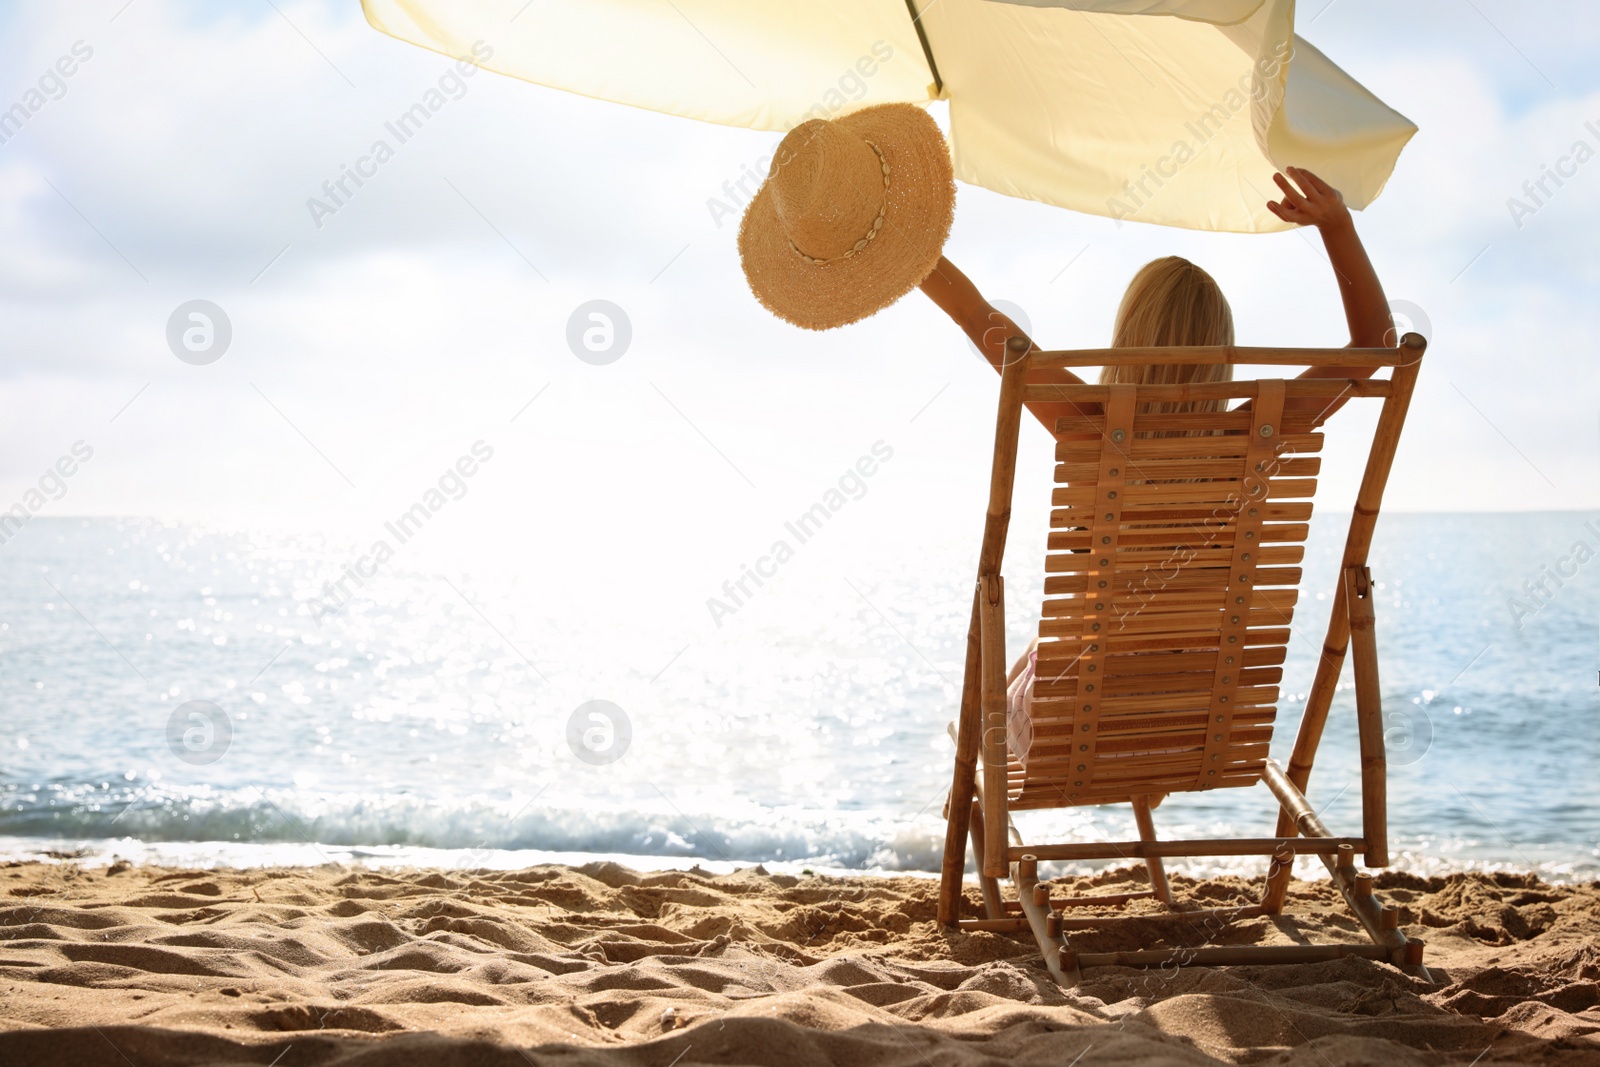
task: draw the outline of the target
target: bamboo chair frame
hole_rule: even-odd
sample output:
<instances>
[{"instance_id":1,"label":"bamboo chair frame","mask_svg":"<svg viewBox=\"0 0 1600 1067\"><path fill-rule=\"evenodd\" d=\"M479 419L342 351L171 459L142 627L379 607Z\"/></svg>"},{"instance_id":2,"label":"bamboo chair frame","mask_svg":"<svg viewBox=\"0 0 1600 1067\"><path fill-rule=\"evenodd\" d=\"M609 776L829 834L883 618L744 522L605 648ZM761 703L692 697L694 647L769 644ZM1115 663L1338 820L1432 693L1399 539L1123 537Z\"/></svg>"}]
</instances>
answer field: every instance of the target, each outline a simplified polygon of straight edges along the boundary
<instances>
[{"instance_id":1,"label":"bamboo chair frame","mask_svg":"<svg viewBox=\"0 0 1600 1067\"><path fill-rule=\"evenodd\" d=\"M950 728L956 747L938 906L940 924L961 930L1031 931L1055 980L1074 985L1087 965L1155 966L1173 962L1207 965L1308 962L1353 955L1384 960L1423 974L1421 943L1398 930L1398 910L1376 901L1370 874L1354 869L1358 851L1368 869L1387 866L1386 775L1371 576L1366 563L1378 512L1427 342L1408 333L1397 348L1309 349L1214 347L1040 351L1013 336L1002 373L990 490L969 628L959 718ZM1259 904L1242 909L1184 910L1181 915L1235 918L1281 913L1296 853L1318 855L1373 944L1226 946L1095 954L1074 952L1066 932L1116 923L1116 917L1066 917L1067 909L1153 897L1173 909L1162 857L1270 855ZM1047 568L1046 595L1066 591L1064 618L1044 618L1040 632L1079 652L1051 682L1069 681L1072 695L1063 721L1071 744L1049 762L1025 764L1008 751L1003 557L1010 514L1023 403L1034 399L1099 403L1102 416L1058 419L1058 463L1050 549L1064 565ZM1316 452L1321 418L1285 417L1283 400L1294 397L1375 398L1383 403L1348 529L1328 631L1287 770L1266 756L1288 624L1274 632L1268 612L1291 610L1300 581L1298 548L1267 542L1303 540L1315 489L1316 459L1277 459L1280 452ZM1207 541L1190 576L1179 570L1169 582L1189 632L1211 642L1174 649L1140 637L1138 612L1114 622L1088 590L1093 579L1112 602L1131 573L1149 572L1127 514L1178 516L1189 499L1202 508L1230 480L1251 496L1204 530ZM1207 709L1227 714L1198 717L1199 739L1176 744L1161 694L1144 696L1147 728L1131 727L1132 743L1155 751L1132 756L1106 786L1093 781L1118 738L1102 740L1100 713L1119 681L1106 670L1098 700L1091 679L1115 648L1120 641L1123 665L1152 650L1185 662L1146 656L1152 673L1181 668L1213 687ZM1357 836L1332 836L1304 795L1340 672L1352 645L1362 781L1362 828ZM1279 808L1276 837L1251 839L1157 840L1151 810L1167 792L1265 782ZM1220 363L1283 367L1333 366L1368 371L1391 368L1390 378L1255 379L1199 385L1109 386L1059 383L1058 368L1160 363ZM1132 803L1140 841L1024 844L1009 818L1013 806L1036 808L1112 802ZM1039 860L1132 859L1147 863L1149 892L1053 899L1038 879ZM1248 397L1250 406L1221 412L1146 415L1148 403ZM983 918L960 915L969 838L983 901ZM1157 458L1163 479L1130 480L1118 471L1136 447ZM1233 467L1213 458L1220 440L1231 440ZM1251 464L1276 434L1271 468ZM1185 581L1195 590L1195 615L1182 614ZM1116 565L1089 547L1094 537L1104 538ZM1231 641L1241 652L1238 668L1222 666ZM1039 780L1056 792L1041 799L1028 791ZM1001 878L1014 882L1017 900L1004 899ZM1257 503L1280 524L1270 528L1251 506ZM1149 781L1128 780L1148 767Z\"/></svg>"}]
</instances>

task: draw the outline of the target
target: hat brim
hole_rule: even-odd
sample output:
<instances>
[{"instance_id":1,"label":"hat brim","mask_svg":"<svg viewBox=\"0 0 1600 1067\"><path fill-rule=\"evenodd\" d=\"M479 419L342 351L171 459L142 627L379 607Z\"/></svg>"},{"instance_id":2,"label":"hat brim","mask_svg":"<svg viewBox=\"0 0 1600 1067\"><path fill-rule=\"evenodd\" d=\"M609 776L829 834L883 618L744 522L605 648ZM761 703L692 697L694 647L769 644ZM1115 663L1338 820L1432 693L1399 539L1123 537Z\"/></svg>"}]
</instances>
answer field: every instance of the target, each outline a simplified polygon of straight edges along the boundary
<instances>
[{"instance_id":1,"label":"hat brim","mask_svg":"<svg viewBox=\"0 0 1600 1067\"><path fill-rule=\"evenodd\" d=\"M877 145L890 169L882 230L860 254L819 264L807 262L792 246L776 210L768 181L763 183L745 212L737 239L742 265L751 290L761 304L782 319L807 329L822 330L853 323L893 304L921 282L937 264L953 221L955 189L949 150L936 122L922 109L909 104L883 104L833 120Z\"/></svg>"}]
</instances>

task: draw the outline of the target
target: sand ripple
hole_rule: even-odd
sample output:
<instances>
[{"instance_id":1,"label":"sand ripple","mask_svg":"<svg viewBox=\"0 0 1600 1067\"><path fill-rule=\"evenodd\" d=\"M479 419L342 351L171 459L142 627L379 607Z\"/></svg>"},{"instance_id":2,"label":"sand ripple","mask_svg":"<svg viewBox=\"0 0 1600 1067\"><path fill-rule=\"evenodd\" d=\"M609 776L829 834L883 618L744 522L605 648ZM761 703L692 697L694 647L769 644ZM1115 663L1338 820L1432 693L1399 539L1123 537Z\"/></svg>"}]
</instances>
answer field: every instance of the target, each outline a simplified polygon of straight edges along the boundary
<instances>
[{"instance_id":1,"label":"sand ripple","mask_svg":"<svg viewBox=\"0 0 1600 1067\"><path fill-rule=\"evenodd\" d=\"M698 871L643 874L605 863L511 871L383 871L337 868L213 871L19 864L0 869L0 1063L373 1065L424 1063L534 1065L849 1064L915 1067L991 1064L1345 1064L1600 1063L1600 885L1549 886L1528 875L1380 876L1383 897L1401 906L1408 934L1425 937L1438 985L1427 985L1386 965L1358 959L1292 967L1091 972L1085 986L1064 992L1050 983L1029 941L990 934L948 935L933 924L935 884L916 878L794 878L753 869L719 877ZM1325 884L1295 883L1289 918L1240 922L1215 939L1222 944L1361 939ZM1080 938L1084 949L1191 943L1206 933L1180 918L1154 916ZM1179 889L1213 905L1247 901L1251 886L1228 878L1197 884L1177 878ZM1092 884L1127 883L1135 874L1113 871Z\"/></svg>"}]
</instances>

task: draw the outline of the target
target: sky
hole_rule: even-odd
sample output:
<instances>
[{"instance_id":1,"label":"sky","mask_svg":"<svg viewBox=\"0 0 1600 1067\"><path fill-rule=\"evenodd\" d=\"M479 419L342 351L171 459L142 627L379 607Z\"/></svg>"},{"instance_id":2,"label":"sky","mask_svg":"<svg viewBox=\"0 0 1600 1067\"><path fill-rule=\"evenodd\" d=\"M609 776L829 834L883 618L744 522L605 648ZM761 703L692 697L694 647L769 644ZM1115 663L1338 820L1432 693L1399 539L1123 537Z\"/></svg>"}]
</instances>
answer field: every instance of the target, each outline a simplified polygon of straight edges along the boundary
<instances>
[{"instance_id":1,"label":"sky","mask_svg":"<svg viewBox=\"0 0 1600 1067\"><path fill-rule=\"evenodd\" d=\"M870 483L854 535L881 546L928 538L976 542L992 444L996 376L919 292L854 327L814 334L784 324L758 307L739 273L734 221L707 208L780 137L643 112L481 72L336 212L316 217L307 204L452 66L448 60L373 31L354 0L37 0L0 10L0 109L46 81L48 100L0 148L0 307L7 333L0 373L0 508L10 507L46 478L48 516L126 516L329 533L358 542L421 498L480 442L491 451L451 507L457 530L494 530L508 551L535 542L554 559L626 554L644 539L702 553L707 575L728 571L881 442L895 456ZM1297 31L1420 128L1383 195L1356 220L1393 302L1424 321L1432 344L1385 503L1393 511L1550 510L1600 507L1596 350L1600 162L1588 161L1534 212L1515 215L1507 203L1582 140L1600 150L1600 12L1582 2L1312 0L1298 9ZM1331 274L1311 234L1223 235L1123 224L962 186L947 254L991 297L1022 307L1040 343L1054 349L1105 345L1119 293L1142 262L1176 252L1209 268L1232 299L1241 344L1338 345L1348 340ZM605 366L578 359L567 343L569 319L593 299L623 308L632 331L626 352ZM195 299L223 308L232 333L225 353L203 366L174 358L168 320ZM1331 444L1326 479L1335 506L1353 490L1359 455ZM1020 478L1048 483L1049 442L1034 425L1025 429ZM76 448L93 452L59 483L47 474Z\"/></svg>"}]
</instances>

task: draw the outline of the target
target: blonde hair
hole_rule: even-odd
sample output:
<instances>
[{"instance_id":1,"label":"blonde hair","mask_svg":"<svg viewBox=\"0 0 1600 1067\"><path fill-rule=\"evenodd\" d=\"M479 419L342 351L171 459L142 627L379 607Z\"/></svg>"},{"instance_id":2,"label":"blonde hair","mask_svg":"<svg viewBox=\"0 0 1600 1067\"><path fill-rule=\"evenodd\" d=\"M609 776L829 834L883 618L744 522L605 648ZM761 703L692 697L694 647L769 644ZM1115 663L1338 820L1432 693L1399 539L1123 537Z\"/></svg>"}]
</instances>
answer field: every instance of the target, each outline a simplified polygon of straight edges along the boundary
<instances>
[{"instance_id":1,"label":"blonde hair","mask_svg":"<svg viewBox=\"0 0 1600 1067\"><path fill-rule=\"evenodd\" d=\"M1209 346L1234 344L1234 328L1231 309L1217 282L1204 270L1183 257L1171 256L1152 261L1141 268L1130 282L1117 312L1112 347ZM1099 384L1180 384L1231 381L1233 368L1228 364L1161 364L1140 366L1109 366L1102 369ZM1226 409L1226 401L1204 401L1200 402L1147 405L1158 411L1213 411Z\"/></svg>"}]
</instances>

